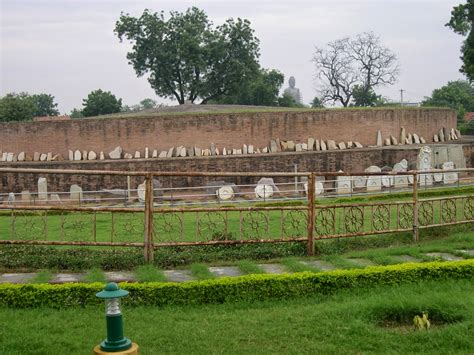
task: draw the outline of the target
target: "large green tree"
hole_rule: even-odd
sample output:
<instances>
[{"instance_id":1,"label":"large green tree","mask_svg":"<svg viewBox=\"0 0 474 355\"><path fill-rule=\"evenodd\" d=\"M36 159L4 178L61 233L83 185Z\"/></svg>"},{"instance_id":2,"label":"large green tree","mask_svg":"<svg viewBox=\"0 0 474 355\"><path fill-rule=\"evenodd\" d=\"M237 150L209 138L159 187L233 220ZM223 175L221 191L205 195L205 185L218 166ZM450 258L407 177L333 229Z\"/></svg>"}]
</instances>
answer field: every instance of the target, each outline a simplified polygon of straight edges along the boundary
<instances>
[{"instance_id":1,"label":"large green tree","mask_svg":"<svg viewBox=\"0 0 474 355\"><path fill-rule=\"evenodd\" d=\"M376 92L372 89L367 90L364 86L360 85L355 85L352 89L353 102L353 106L360 107L371 107L383 105L385 101L381 95L376 94Z\"/></svg>"},{"instance_id":2,"label":"large green tree","mask_svg":"<svg viewBox=\"0 0 474 355\"><path fill-rule=\"evenodd\" d=\"M110 92L99 89L89 93L87 98L83 99L83 105L82 114L86 117L102 115L121 112L122 106L122 99L118 99Z\"/></svg>"},{"instance_id":3,"label":"large green tree","mask_svg":"<svg viewBox=\"0 0 474 355\"><path fill-rule=\"evenodd\" d=\"M458 114L458 121L461 122L464 118L464 113L474 111L474 85L466 81L460 80L447 82L448 84L440 88L433 91L431 96L426 98L422 103L423 106L432 106L449 107L456 110Z\"/></svg>"},{"instance_id":4,"label":"large green tree","mask_svg":"<svg viewBox=\"0 0 474 355\"><path fill-rule=\"evenodd\" d=\"M463 64L460 70L470 81L474 81L474 0L467 0L465 4L461 4L453 8L450 21L445 25L451 28L454 32L467 37L462 46L461 51L462 54L461 59Z\"/></svg>"},{"instance_id":5,"label":"large green tree","mask_svg":"<svg viewBox=\"0 0 474 355\"><path fill-rule=\"evenodd\" d=\"M59 114L57 107L57 103L54 102L54 96L45 93L31 95L25 92L19 93L8 93L0 99L0 121L6 122L11 121L25 121L30 120L34 117L39 116L55 116Z\"/></svg>"},{"instance_id":6,"label":"large green tree","mask_svg":"<svg viewBox=\"0 0 474 355\"><path fill-rule=\"evenodd\" d=\"M256 73L250 81L243 81L236 91L228 95L223 96L219 99L213 101L217 103L224 104L256 105L261 106L278 106L278 95L281 87L284 81L284 75L280 72L276 70L268 70L262 69L257 73Z\"/></svg>"},{"instance_id":7,"label":"large green tree","mask_svg":"<svg viewBox=\"0 0 474 355\"><path fill-rule=\"evenodd\" d=\"M133 44L132 50L126 54L138 77L148 75L148 80L158 96L175 99L181 104L201 99L201 103L235 93L244 81L249 81L258 73L259 41L255 36L249 21L240 19L229 19L222 25L213 27L205 12L193 6L184 13L172 11L166 20L163 12L155 13L145 10L139 18L122 13L115 26L115 32L121 41L125 38Z\"/></svg>"}]
</instances>

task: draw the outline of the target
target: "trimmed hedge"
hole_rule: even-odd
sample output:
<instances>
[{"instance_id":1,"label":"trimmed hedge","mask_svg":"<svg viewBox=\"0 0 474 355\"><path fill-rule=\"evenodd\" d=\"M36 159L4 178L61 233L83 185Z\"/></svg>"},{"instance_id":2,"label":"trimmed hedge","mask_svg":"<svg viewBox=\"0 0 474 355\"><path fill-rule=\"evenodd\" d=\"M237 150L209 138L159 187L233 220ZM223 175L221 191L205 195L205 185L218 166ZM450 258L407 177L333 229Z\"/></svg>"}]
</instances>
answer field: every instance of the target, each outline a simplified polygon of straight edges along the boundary
<instances>
[{"instance_id":1,"label":"trimmed hedge","mask_svg":"<svg viewBox=\"0 0 474 355\"><path fill-rule=\"evenodd\" d=\"M141 306L155 306L218 303L240 301L259 301L271 299L280 299L329 293L350 288L383 286L432 280L453 279L474 279L474 260L465 260L452 262L410 263L391 266L382 266L351 270L342 270L314 273L308 272L280 275L252 275L234 278L180 283L122 283L121 287L131 292L130 296L124 300L126 305ZM37 307L61 308L75 306L96 305L102 303L94 295L104 287L101 283L86 284L80 282L60 285L38 284L0 284L0 306L16 308Z\"/></svg>"}]
</instances>

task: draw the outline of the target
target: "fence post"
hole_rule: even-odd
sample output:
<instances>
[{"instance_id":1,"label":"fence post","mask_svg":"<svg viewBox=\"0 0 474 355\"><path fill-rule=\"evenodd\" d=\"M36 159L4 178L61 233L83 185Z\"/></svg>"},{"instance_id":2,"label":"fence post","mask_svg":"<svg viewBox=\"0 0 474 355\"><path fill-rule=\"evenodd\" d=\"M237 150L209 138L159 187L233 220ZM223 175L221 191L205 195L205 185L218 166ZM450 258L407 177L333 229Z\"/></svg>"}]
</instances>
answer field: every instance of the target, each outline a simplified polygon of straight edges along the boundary
<instances>
[{"instance_id":1,"label":"fence post","mask_svg":"<svg viewBox=\"0 0 474 355\"><path fill-rule=\"evenodd\" d=\"M307 252L310 256L314 255L315 250L314 245L314 216L315 208L314 210L315 196L315 176L312 172L308 177L308 190L307 188L308 193L307 198L308 196L308 218L307 229L308 227L307 234Z\"/></svg>"},{"instance_id":2,"label":"fence post","mask_svg":"<svg viewBox=\"0 0 474 355\"><path fill-rule=\"evenodd\" d=\"M153 233L153 176L152 174L147 174L145 178L145 207L144 212L145 214L144 219L145 223L144 234L144 258L147 263L152 263L154 256Z\"/></svg>"},{"instance_id":3,"label":"fence post","mask_svg":"<svg viewBox=\"0 0 474 355\"><path fill-rule=\"evenodd\" d=\"M415 172L413 175L413 180L414 178L413 185L413 239L416 243L419 239L418 217L418 174Z\"/></svg>"}]
</instances>

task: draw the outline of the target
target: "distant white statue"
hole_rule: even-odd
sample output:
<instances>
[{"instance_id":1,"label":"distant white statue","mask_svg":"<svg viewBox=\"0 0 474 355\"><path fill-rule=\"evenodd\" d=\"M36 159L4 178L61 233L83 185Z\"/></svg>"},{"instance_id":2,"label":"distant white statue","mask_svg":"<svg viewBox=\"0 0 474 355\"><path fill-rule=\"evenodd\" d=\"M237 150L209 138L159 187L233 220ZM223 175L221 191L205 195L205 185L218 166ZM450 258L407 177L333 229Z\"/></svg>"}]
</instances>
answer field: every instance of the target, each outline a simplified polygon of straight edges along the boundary
<instances>
[{"instance_id":1,"label":"distant white statue","mask_svg":"<svg viewBox=\"0 0 474 355\"><path fill-rule=\"evenodd\" d=\"M299 89L295 87L295 79L292 75L289 79L289 87L284 90L284 95L286 95L292 97L297 103L301 103L302 100L300 91Z\"/></svg>"}]
</instances>

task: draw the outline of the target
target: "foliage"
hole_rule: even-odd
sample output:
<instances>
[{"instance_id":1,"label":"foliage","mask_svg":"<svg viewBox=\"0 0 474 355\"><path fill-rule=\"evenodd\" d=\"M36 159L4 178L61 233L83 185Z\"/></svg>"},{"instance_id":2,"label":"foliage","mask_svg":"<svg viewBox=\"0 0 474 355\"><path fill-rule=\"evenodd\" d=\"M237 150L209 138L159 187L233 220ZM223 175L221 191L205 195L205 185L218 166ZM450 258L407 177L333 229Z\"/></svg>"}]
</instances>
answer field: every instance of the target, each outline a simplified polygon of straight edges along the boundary
<instances>
[{"instance_id":1,"label":"foliage","mask_svg":"<svg viewBox=\"0 0 474 355\"><path fill-rule=\"evenodd\" d=\"M229 95L223 96L219 99L213 101L216 103L221 104L257 105L258 106L278 106L278 97L279 91L284 81L284 75L280 72L276 70L271 70L261 69L248 81L243 81L239 88Z\"/></svg>"},{"instance_id":2,"label":"foliage","mask_svg":"<svg viewBox=\"0 0 474 355\"><path fill-rule=\"evenodd\" d=\"M321 273L306 272L280 275L251 275L234 278L226 278L202 281L192 281L184 283L122 283L121 287L129 291L133 297L125 299L126 304L137 306L153 306L218 303L243 301L251 302L275 299L290 299L297 297L336 292L348 289L396 285L449 279L454 280L470 279L474 277L474 259L454 262L435 262L420 264L406 264L391 266L368 267L364 269L340 270ZM0 284L0 306L16 308L42 307L61 308L73 306L96 305L100 302L94 295L103 288L103 284L97 283L89 284L77 283L56 285L36 284L23 285L19 284Z\"/></svg>"},{"instance_id":3,"label":"foliage","mask_svg":"<svg viewBox=\"0 0 474 355\"><path fill-rule=\"evenodd\" d=\"M139 18L122 13L115 27L115 32L121 41L125 38L133 44L132 50L126 56L134 68L137 76L149 75L148 80L157 95L177 100L181 105L188 101L193 102L198 98L202 99L202 103L236 92L243 82L250 81L258 71L259 42L248 20L236 19L228 19L224 24L214 28L203 10L193 7L182 13L172 11L168 20L165 20L164 12L153 13L146 9Z\"/></svg>"},{"instance_id":4,"label":"foliage","mask_svg":"<svg viewBox=\"0 0 474 355\"><path fill-rule=\"evenodd\" d=\"M122 99L118 99L109 91L104 91L99 89L89 93L87 98L83 100L83 105L82 114L86 117L102 115L120 112L122 108Z\"/></svg>"},{"instance_id":5,"label":"foliage","mask_svg":"<svg viewBox=\"0 0 474 355\"><path fill-rule=\"evenodd\" d=\"M323 103L319 97L315 96L311 103L311 108L324 108L324 107Z\"/></svg>"},{"instance_id":6,"label":"foliage","mask_svg":"<svg viewBox=\"0 0 474 355\"><path fill-rule=\"evenodd\" d=\"M296 101L291 95L287 94L283 94L282 96L278 98L278 106L283 107L294 107L292 108L301 107L305 107L304 105Z\"/></svg>"},{"instance_id":7,"label":"foliage","mask_svg":"<svg viewBox=\"0 0 474 355\"><path fill-rule=\"evenodd\" d=\"M433 90L431 97L427 97L422 103L422 106L429 106L448 107L457 110L458 120L458 124L464 121L465 112L470 112L474 111L474 84L468 82L463 80L449 81L447 84L440 88Z\"/></svg>"},{"instance_id":8,"label":"foliage","mask_svg":"<svg viewBox=\"0 0 474 355\"><path fill-rule=\"evenodd\" d=\"M326 48L317 47L312 60L315 64L319 87L320 97L323 102L339 103L346 108L354 99L354 88L359 87L358 97L368 98L375 88L387 85L393 85L396 81L399 73L399 69L397 57L392 51L381 44L380 38L370 31L357 35L353 38L344 38L327 43Z\"/></svg>"},{"instance_id":9,"label":"foliage","mask_svg":"<svg viewBox=\"0 0 474 355\"><path fill-rule=\"evenodd\" d=\"M82 110L74 108L69 115L72 119L74 119L83 118L84 116L82 112Z\"/></svg>"},{"instance_id":10,"label":"foliage","mask_svg":"<svg viewBox=\"0 0 474 355\"><path fill-rule=\"evenodd\" d=\"M54 96L47 94L38 94L30 95L25 92L20 93L9 93L0 99L0 122L17 121L25 121L30 120L34 117L39 116L54 116L59 114L57 107L58 103L54 103Z\"/></svg>"},{"instance_id":11,"label":"foliage","mask_svg":"<svg viewBox=\"0 0 474 355\"><path fill-rule=\"evenodd\" d=\"M125 105L122 109L122 112L138 112L146 110L153 110L162 106L162 105L159 104L154 100L150 98L145 98L137 104L132 106Z\"/></svg>"},{"instance_id":12,"label":"foliage","mask_svg":"<svg viewBox=\"0 0 474 355\"><path fill-rule=\"evenodd\" d=\"M461 52L462 54L461 59L463 62L460 72L464 73L470 82L474 81L474 0L467 0L465 4L461 4L453 8L450 21L445 25L451 28L454 32L463 36L467 36L461 48Z\"/></svg>"},{"instance_id":13,"label":"foliage","mask_svg":"<svg viewBox=\"0 0 474 355\"><path fill-rule=\"evenodd\" d=\"M366 90L363 86L359 85L354 85L352 90L353 100L354 101L353 106L360 107L369 107L380 106L386 103L381 95L377 95L373 89Z\"/></svg>"}]
</instances>

